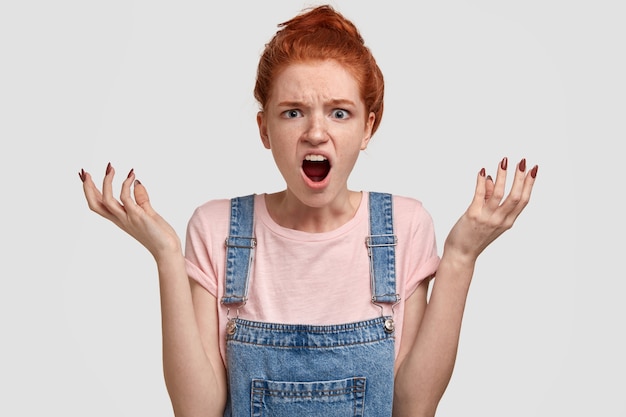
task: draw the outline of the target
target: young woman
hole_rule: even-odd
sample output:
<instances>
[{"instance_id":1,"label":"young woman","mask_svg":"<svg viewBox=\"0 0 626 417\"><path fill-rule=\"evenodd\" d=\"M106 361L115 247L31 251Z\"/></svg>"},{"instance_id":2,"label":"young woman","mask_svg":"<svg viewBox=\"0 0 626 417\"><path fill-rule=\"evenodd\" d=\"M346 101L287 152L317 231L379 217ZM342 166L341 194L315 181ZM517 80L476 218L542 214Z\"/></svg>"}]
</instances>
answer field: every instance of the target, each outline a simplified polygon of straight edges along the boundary
<instances>
[{"instance_id":1,"label":"young woman","mask_svg":"<svg viewBox=\"0 0 626 417\"><path fill-rule=\"evenodd\" d=\"M511 226L529 201L538 166L527 171L524 159L513 168L513 183L508 196L504 196L508 159L500 161L494 183L482 168L477 175L474 199L446 238L441 258L437 252L432 220L419 201L408 197L347 189L347 181L361 150L365 149L382 119L384 82L382 74L355 26L328 5L309 9L285 23L266 46L258 67L255 96L260 106L257 121L262 144L270 150L287 186L281 192L210 201L197 208L188 225L185 254L175 230L152 209L146 189L131 171L123 183L119 202L112 195L114 168L108 164L101 193L85 170L79 173L89 207L134 237L152 253L158 268L161 293L164 369L167 386L176 416L364 416L433 416L453 371L465 302L477 257L496 238ZM431 297L427 299L428 284L434 277Z\"/></svg>"}]
</instances>

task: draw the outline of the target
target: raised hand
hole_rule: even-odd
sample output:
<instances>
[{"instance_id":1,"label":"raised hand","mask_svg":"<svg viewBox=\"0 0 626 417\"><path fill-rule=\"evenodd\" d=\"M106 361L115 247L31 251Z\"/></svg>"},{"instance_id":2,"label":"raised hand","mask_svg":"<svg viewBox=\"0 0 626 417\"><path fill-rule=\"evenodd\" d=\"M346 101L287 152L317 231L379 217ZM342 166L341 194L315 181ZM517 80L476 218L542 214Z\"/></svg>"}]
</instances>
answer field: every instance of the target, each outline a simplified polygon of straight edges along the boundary
<instances>
[{"instance_id":1,"label":"raised hand","mask_svg":"<svg viewBox=\"0 0 626 417\"><path fill-rule=\"evenodd\" d=\"M537 164L528 172L526 172L526 162L524 158L517 164L511 189L508 195L504 199L508 162L508 158L503 158L498 167L495 183L487 176L484 167L478 174L474 198L469 207L453 227L448 236L445 243L445 251L452 251L456 256L460 256L459 260L473 263L484 249L505 231L511 228L517 218L529 202L538 169Z\"/></svg>"},{"instance_id":2,"label":"raised hand","mask_svg":"<svg viewBox=\"0 0 626 417\"><path fill-rule=\"evenodd\" d=\"M94 183L90 174L81 169L79 176L83 184L83 188L88 205L90 209L115 224L142 244L154 257L158 261L159 257L175 253L181 253L181 246L179 238L175 231L151 206L146 188L135 177L134 169L130 171L127 178L123 181L119 201L113 197L112 185L115 171L109 162L107 166L101 193Z\"/></svg>"}]
</instances>

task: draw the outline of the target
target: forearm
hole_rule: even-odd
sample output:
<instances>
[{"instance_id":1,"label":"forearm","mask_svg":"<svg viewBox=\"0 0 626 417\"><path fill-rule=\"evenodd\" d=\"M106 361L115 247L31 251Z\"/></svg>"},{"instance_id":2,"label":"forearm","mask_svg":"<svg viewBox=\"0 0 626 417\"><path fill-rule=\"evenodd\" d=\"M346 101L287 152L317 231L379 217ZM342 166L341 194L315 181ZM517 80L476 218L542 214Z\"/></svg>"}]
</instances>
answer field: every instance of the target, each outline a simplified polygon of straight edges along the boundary
<instances>
[{"instance_id":1,"label":"forearm","mask_svg":"<svg viewBox=\"0 0 626 417\"><path fill-rule=\"evenodd\" d=\"M157 264L160 284L164 374L166 383L176 416L217 416L223 414L225 394L225 380L218 364L211 362L216 358L209 358L203 345L193 306L191 291L183 257L181 253L162 258Z\"/></svg>"},{"instance_id":2,"label":"forearm","mask_svg":"<svg viewBox=\"0 0 626 417\"><path fill-rule=\"evenodd\" d=\"M406 348L408 353L397 366L394 405L394 416L433 416L452 374L456 358L462 321L467 297L474 270L475 263L480 253L504 232L512 227L516 219L528 203L537 172L537 165L526 174L526 160L522 159L516 167L513 184L508 195L504 199L508 159L504 158L499 164L495 184L482 168L477 175L474 198L466 211L459 219L446 238L443 255L437 272L431 296L412 344ZM405 318L405 327L410 323Z\"/></svg>"},{"instance_id":3,"label":"forearm","mask_svg":"<svg viewBox=\"0 0 626 417\"><path fill-rule=\"evenodd\" d=\"M446 389L452 374L456 358L463 315L474 268L474 262L461 262L459 258L444 252L436 276L428 305L426 309L415 341L411 350L397 371L394 404L394 416L434 416L438 404Z\"/></svg>"}]
</instances>

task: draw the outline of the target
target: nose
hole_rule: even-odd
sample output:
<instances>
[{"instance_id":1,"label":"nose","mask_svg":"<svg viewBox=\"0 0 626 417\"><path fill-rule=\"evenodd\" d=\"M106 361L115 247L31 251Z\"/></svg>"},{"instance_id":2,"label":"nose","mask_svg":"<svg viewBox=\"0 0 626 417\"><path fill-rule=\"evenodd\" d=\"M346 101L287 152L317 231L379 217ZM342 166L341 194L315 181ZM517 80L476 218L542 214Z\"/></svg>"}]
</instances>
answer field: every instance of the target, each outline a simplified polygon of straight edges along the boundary
<instances>
[{"instance_id":1,"label":"nose","mask_svg":"<svg viewBox=\"0 0 626 417\"><path fill-rule=\"evenodd\" d=\"M323 114L312 114L309 119L306 131L304 135L304 140L315 146L325 142L328 140L328 130L327 121Z\"/></svg>"}]
</instances>

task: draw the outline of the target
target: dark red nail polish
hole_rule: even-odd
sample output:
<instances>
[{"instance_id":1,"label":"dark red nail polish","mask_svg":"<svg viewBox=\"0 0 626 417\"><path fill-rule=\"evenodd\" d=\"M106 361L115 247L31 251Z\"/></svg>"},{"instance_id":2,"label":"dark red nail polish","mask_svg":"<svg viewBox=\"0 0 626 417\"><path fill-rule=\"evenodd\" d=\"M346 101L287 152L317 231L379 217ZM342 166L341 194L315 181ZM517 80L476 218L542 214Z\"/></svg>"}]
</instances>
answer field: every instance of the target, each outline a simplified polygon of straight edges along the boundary
<instances>
[{"instance_id":1,"label":"dark red nail polish","mask_svg":"<svg viewBox=\"0 0 626 417\"><path fill-rule=\"evenodd\" d=\"M535 165L530 172L530 174L532 178L536 178L537 173L538 169L538 165Z\"/></svg>"},{"instance_id":2,"label":"dark red nail polish","mask_svg":"<svg viewBox=\"0 0 626 417\"><path fill-rule=\"evenodd\" d=\"M485 168L482 168L479 173L481 177L484 177L486 173Z\"/></svg>"},{"instance_id":3,"label":"dark red nail polish","mask_svg":"<svg viewBox=\"0 0 626 417\"><path fill-rule=\"evenodd\" d=\"M130 170L128 174L127 178L130 178L134 171L134 168Z\"/></svg>"},{"instance_id":4,"label":"dark red nail polish","mask_svg":"<svg viewBox=\"0 0 626 417\"><path fill-rule=\"evenodd\" d=\"M501 162L500 166L502 170L506 170L508 166L508 158L506 157L504 157Z\"/></svg>"},{"instance_id":5,"label":"dark red nail polish","mask_svg":"<svg viewBox=\"0 0 626 417\"><path fill-rule=\"evenodd\" d=\"M139 180L135 180L135 184L137 185L141 185L141 182Z\"/></svg>"},{"instance_id":6,"label":"dark red nail polish","mask_svg":"<svg viewBox=\"0 0 626 417\"><path fill-rule=\"evenodd\" d=\"M108 175L110 172L112 168L110 161L107 166L105 175Z\"/></svg>"},{"instance_id":7,"label":"dark red nail polish","mask_svg":"<svg viewBox=\"0 0 626 417\"><path fill-rule=\"evenodd\" d=\"M493 176L489 175L487 176L487 180L492 181L492 177Z\"/></svg>"},{"instance_id":8,"label":"dark red nail polish","mask_svg":"<svg viewBox=\"0 0 626 417\"><path fill-rule=\"evenodd\" d=\"M524 172L526 168L526 161L524 157L520 162L519 165L519 170L522 172Z\"/></svg>"},{"instance_id":9,"label":"dark red nail polish","mask_svg":"<svg viewBox=\"0 0 626 417\"><path fill-rule=\"evenodd\" d=\"M82 170L78 173L80 179L81 179L82 182L84 182L86 178L85 175L84 169L80 169Z\"/></svg>"}]
</instances>

